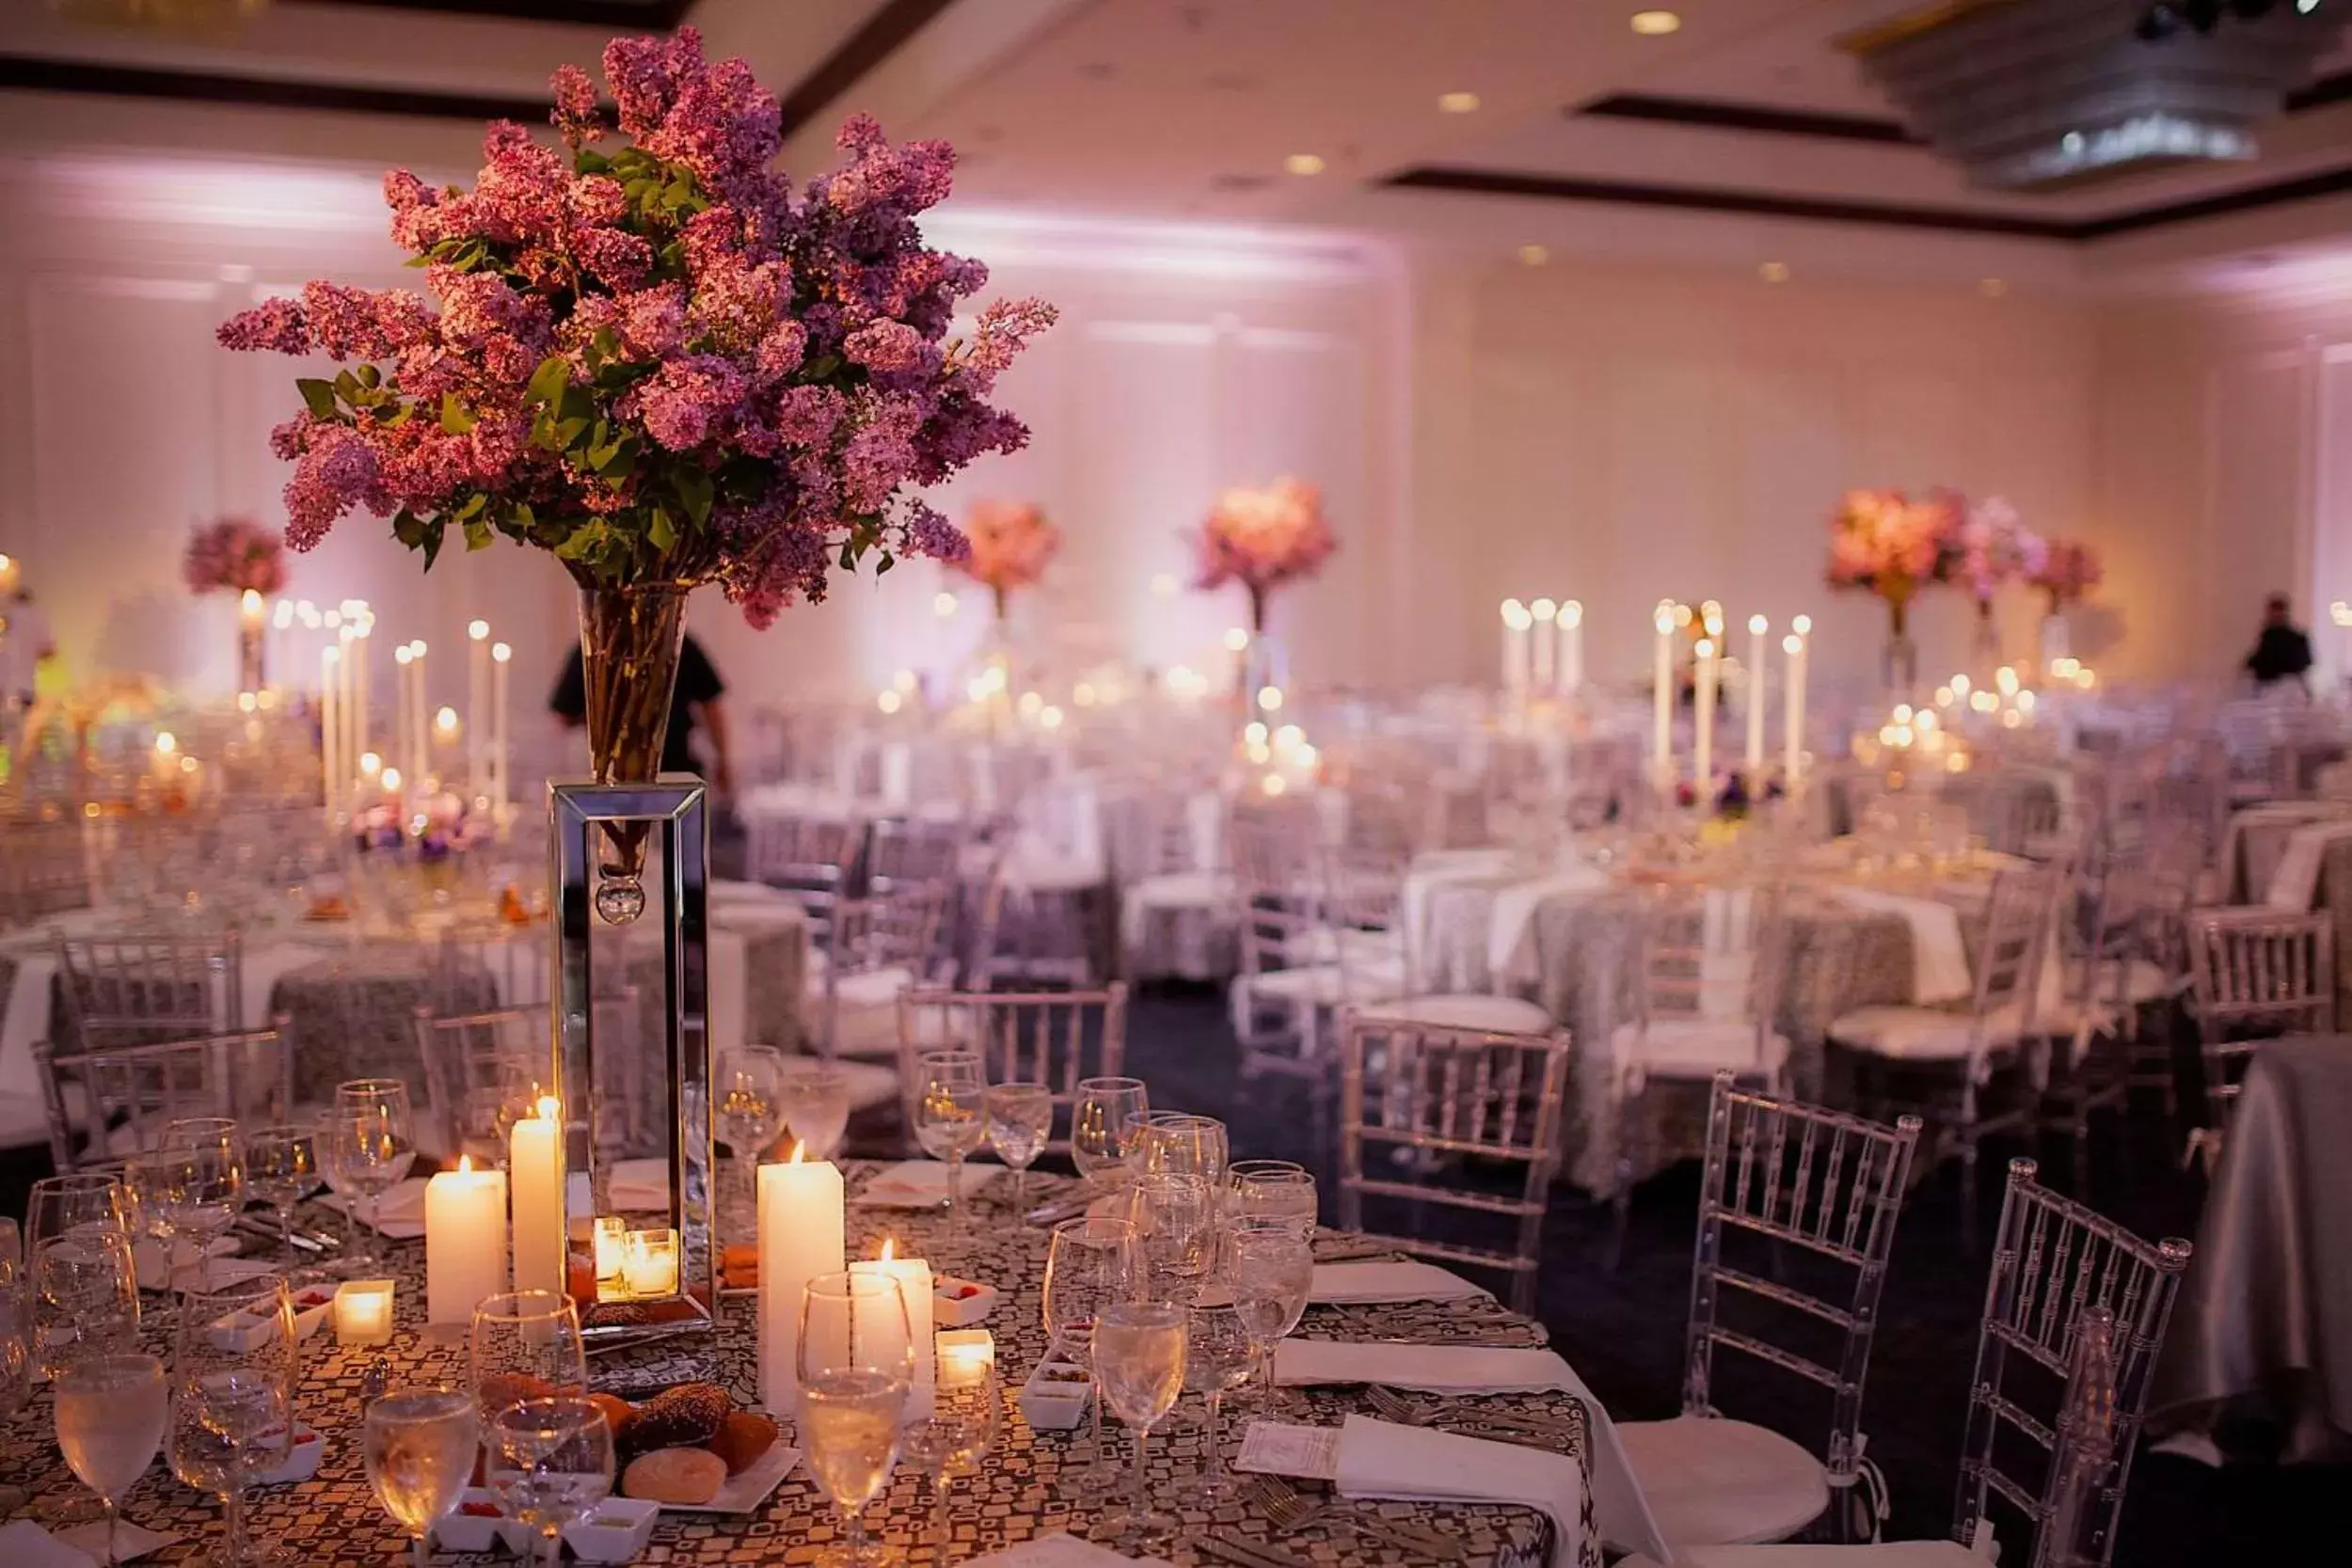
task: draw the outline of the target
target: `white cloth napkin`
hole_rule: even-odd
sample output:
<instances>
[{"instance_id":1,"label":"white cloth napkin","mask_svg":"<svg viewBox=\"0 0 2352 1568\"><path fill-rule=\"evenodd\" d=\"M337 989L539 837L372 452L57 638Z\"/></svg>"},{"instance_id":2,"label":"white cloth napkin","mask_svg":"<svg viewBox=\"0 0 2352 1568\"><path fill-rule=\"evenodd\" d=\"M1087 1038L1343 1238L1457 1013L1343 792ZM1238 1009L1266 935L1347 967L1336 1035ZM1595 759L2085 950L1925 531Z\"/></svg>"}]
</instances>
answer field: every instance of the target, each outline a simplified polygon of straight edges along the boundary
<instances>
[{"instance_id":1,"label":"white cloth napkin","mask_svg":"<svg viewBox=\"0 0 2352 1568\"><path fill-rule=\"evenodd\" d=\"M1608 874L1589 864L1580 863L1565 866L1551 875L1499 889L1492 907L1488 936L1488 963L1500 990L1504 984L1528 985L1539 978L1532 937L1536 912L1547 900L1559 895L1597 892L1610 886Z\"/></svg>"},{"instance_id":2,"label":"white cloth napkin","mask_svg":"<svg viewBox=\"0 0 2352 1568\"><path fill-rule=\"evenodd\" d=\"M1577 1464L1565 1455L1351 1415L1346 1418L1339 1437L1336 1490L1345 1498L1512 1503L1542 1509L1553 1523L1551 1564L1578 1561L1581 1547L1583 1481Z\"/></svg>"},{"instance_id":3,"label":"white cloth napkin","mask_svg":"<svg viewBox=\"0 0 2352 1568\"><path fill-rule=\"evenodd\" d=\"M1373 1384L1451 1395L1555 1390L1576 1395L1588 1408L1594 1449L1594 1495L1597 1521L1608 1540L1631 1543L1661 1563L1673 1560L1606 1412L1561 1356L1549 1350L1454 1346L1413 1346L1286 1339L1277 1348L1276 1381L1284 1386Z\"/></svg>"},{"instance_id":4,"label":"white cloth napkin","mask_svg":"<svg viewBox=\"0 0 2352 1568\"><path fill-rule=\"evenodd\" d=\"M1013 1544L998 1552L969 1560L965 1568L1103 1568L1136 1562L1156 1563L1164 1560L1149 1558L1135 1560L1061 1531Z\"/></svg>"},{"instance_id":5,"label":"white cloth napkin","mask_svg":"<svg viewBox=\"0 0 2352 1568\"><path fill-rule=\"evenodd\" d=\"M669 1168L666 1161L660 1159L621 1160L609 1172L607 1196L613 1209L625 1211L667 1210L670 1202Z\"/></svg>"},{"instance_id":6,"label":"white cloth napkin","mask_svg":"<svg viewBox=\"0 0 2352 1568\"><path fill-rule=\"evenodd\" d=\"M424 1195L428 1178L413 1178L401 1181L378 1196L373 1207L373 1227L386 1238L396 1240L419 1239L424 1235ZM352 1211L364 1222L370 1218L370 1210L365 1201L338 1194L328 1194L321 1200L332 1209Z\"/></svg>"},{"instance_id":7,"label":"white cloth napkin","mask_svg":"<svg viewBox=\"0 0 2352 1568\"><path fill-rule=\"evenodd\" d=\"M1899 914L1911 927L1914 970L1913 1002L1922 1006L1967 999L1975 990L1958 910L1939 900L1888 893L1878 890L1848 887L1836 890L1838 899L1853 909Z\"/></svg>"},{"instance_id":8,"label":"white cloth napkin","mask_svg":"<svg viewBox=\"0 0 2352 1568\"><path fill-rule=\"evenodd\" d=\"M77 1547L56 1539L31 1519L17 1519L0 1526L0 1560L6 1560L14 1568L96 1568L97 1559Z\"/></svg>"},{"instance_id":9,"label":"white cloth napkin","mask_svg":"<svg viewBox=\"0 0 2352 1568\"><path fill-rule=\"evenodd\" d=\"M1483 1297L1487 1293L1475 1284L1440 1267L1414 1260L1368 1260L1315 1265L1309 1300L1327 1305L1390 1303L1426 1300L1441 1301Z\"/></svg>"},{"instance_id":10,"label":"white cloth napkin","mask_svg":"<svg viewBox=\"0 0 2352 1568\"><path fill-rule=\"evenodd\" d=\"M40 1076L32 1053L32 1045L47 1032L56 961L52 952L20 949L15 956L15 972L5 1014L0 1016L0 1093L37 1096L40 1093Z\"/></svg>"},{"instance_id":11,"label":"white cloth napkin","mask_svg":"<svg viewBox=\"0 0 2352 1568\"><path fill-rule=\"evenodd\" d=\"M949 1166L944 1162L909 1161L879 1172L851 1200L852 1206L914 1209L935 1208L947 1201ZM995 1164L965 1162L961 1191L966 1199L973 1197L1004 1170Z\"/></svg>"}]
</instances>

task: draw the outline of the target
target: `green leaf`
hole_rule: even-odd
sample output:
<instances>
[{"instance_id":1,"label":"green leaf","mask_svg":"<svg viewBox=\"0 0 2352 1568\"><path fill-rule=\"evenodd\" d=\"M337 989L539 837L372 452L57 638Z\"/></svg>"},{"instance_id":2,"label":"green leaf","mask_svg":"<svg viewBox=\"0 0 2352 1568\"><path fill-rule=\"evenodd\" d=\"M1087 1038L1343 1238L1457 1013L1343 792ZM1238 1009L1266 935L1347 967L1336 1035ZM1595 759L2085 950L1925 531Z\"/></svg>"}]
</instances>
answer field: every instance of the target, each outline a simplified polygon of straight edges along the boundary
<instances>
[{"instance_id":1,"label":"green leaf","mask_svg":"<svg viewBox=\"0 0 2352 1568\"><path fill-rule=\"evenodd\" d=\"M487 519L476 517L466 521L463 525L469 551L475 551L489 547L494 541L495 534Z\"/></svg>"},{"instance_id":2,"label":"green leaf","mask_svg":"<svg viewBox=\"0 0 2352 1568\"><path fill-rule=\"evenodd\" d=\"M803 365L800 378L803 382L819 382L829 379L840 370L844 362L840 355L829 353Z\"/></svg>"},{"instance_id":3,"label":"green leaf","mask_svg":"<svg viewBox=\"0 0 2352 1568\"><path fill-rule=\"evenodd\" d=\"M558 439L557 450L569 451L580 444L589 428L590 421L583 418L564 419L556 422L554 428Z\"/></svg>"},{"instance_id":4,"label":"green leaf","mask_svg":"<svg viewBox=\"0 0 2352 1568\"><path fill-rule=\"evenodd\" d=\"M328 420L339 419L340 411L336 392L332 382L317 378L298 378L296 386L310 412L317 419Z\"/></svg>"},{"instance_id":5,"label":"green leaf","mask_svg":"<svg viewBox=\"0 0 2352 1568\"><path fill-rule=\"evenodd\" d=\"M381 375L379 369L373 363L362 363L356 368L356 377L360 386L373 390L380 385Z\"/></svg>"},{"instance_id":6,"label":"green leaf","mask_svg":"<svg viewBox=\"0 0 2352 1568\"><path fill-rule=\"evenodd\" d=\"M453 436L461 436L471 430L478 422L478 418L464 408L453 391L444 391L440 406L440 426L444 433Z\"/></svg>"},{"instance_id":7,"label":"green leaf","mask_svg":"<svg viewBox=\"0 0 2352 1568\"><path fill-rule=\"evenodd\" d=\"M552 356L541 362L527 388L527 400L533 404L551 404L560 400L569 384L569 365L562 356Z\"/></svg>"},{"instance_id":8,"label":"green leaf","mask_svg":"<svg viewBox=\"0 0 2352 1568\"><path fill-rule=\"evenodd\" d=\"M423 542L425 523L411 511L404 506L395 515L393 525L396 539L405 546L413 548L419 547Z\"/></svg>"},{"instance_id":9,"label":"green leaf","mask_svg":"<svg viewBox=\"0 0 2352 1568\"><path fill-rule=\"evenodd\" d=\"M528 502L516 501L510 510L509 515L514 526L526 532L535 530L537 522L533 509Z\"/></svg>"},{"instance_id":10,"label":"green leaf","mask_svg":"<svg viewBox=\"0 0 2352 1568\"><path fill-rule=\"evenodd\" d=\"M713 500L713 487L708 472L690 464L676 467L672 476L672 485L692 524L698 529L707 525Z\"/></svg>"},{"instance_id":11,"label":"green leaf","mask_svg":"<svg viewBox=\"0 0 2352 1568\"><path fill-rule=\"evenodd\" d=\"M429 572L437 557L444 538L444 521L437 517L427 524L422 545L424 559L424 569Z\"/></svg>"},{"instance_id":12,"label":"green leaf","mask_svg":"<svg viewBox=\"0 0 2352 1568\"><path fill-rule=\"evenodd\" d=\"M613 166L613 159L589 149L582 149L575 155L575 168L577 173L583 175L604 174L610 171Z\"/></svg>"},{"instance_id":13,"label":"green leaf","mask_svg":"<svg viewBox=\"0 0 2352 1568\"><path fill-rule=\"evenodd\" d=\"M656 550L666 554L676 545L676 532L667 510L656 504L652 510L646 538Z\"/></svg>"},{"instance_id":14,"label":"green leaf","mask_svg":"<svg viewBox=\"0 0 2352 1568\"><path fill-rule=\"evenodd\" d=\"M476 491L469 497L453 515L456 520L464 522L477 517L485 510L489 498L486 492Z\"/></svg>"},{"instance_id":15,"label":"green leaf","mask_svg":"<svg viewBox=\"0 0 2352 1568\"><path fill-rule=\"evenodd\" d=\"M854 546L845 542L841 547L839 558L839 568L846 572L854 571L856 563L856 555Z\"/></svg>"},{"instance_id":16,"label":"green leaf","mask_svg":"<svg viewBox=\"0 0 2352 1568\"><path fill-rule=\"evenodd\" d=\"M421 269L430 265L435 258L429 253L410 257L404 261L403 265L407 268Z\"/></svg>"},{"instance_id":17,"label":"green leaf","mask_svg":"<svg viewBox=\"0 0 2352 1568\"><path fill-rule=\"evenodd\" d=\"M582 523L565 539L556 546L554 552L560 559L570 561L582 561L600 548L607 526L600 522Z\"/></svg>"},{"instance_id":18,"label":"green leaf","mask_svg":"<svg viewBox=\"0 0 2352 1568\"><path fill-rule=\"evenodd\" d=\"M888 553L884 553L879 558L876 569L876 578L887 574L896 563L895 558Z\"/></svg>"}]
</instances>

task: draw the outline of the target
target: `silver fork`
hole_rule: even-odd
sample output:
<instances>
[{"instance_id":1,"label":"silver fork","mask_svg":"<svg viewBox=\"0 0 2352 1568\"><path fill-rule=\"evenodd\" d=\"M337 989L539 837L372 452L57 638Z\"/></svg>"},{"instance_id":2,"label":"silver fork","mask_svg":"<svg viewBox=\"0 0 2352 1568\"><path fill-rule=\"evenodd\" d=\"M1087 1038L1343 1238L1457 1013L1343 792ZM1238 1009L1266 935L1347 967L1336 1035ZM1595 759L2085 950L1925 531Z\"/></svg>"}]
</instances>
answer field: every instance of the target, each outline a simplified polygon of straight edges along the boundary
<instances>
[{"instance_id":1,"label":"silver fork","mask_svg":"<svg viewBox=\"0 0 2352 1568\"><path fill-rule=\"evenodd\" d=\"M1436 1409L1419 1404L1382 1386L1368 1386L1366 1400L1376 1417L1402 1424L1427 1428L1446 1421L1474 1422L1539 1438L1565 1441L1566 1430L1562 1423L1548 1418L1465 1405L1460 1402L1438 1399Z\"/></svg>"},{"instance_id":2,"label":"silver fork","mask_svg":"<svg viewBox=\"0 0 2352 1568\"><path fill-rule=\"evenodd\" d=\"M1467 1560L1467 1550L1457 1541L1412 1526L1372 1518L1347 1510L1333 1499L1310 1499L1282 1478L1262 1474L1250 1477L1245 1484L1244 1498L1264 1513L1277 1533L1288 1534L1319 1523L1350 1530L1363 1538L1397 1548L1450 1561Z\"/></svg>"}]
</instances>

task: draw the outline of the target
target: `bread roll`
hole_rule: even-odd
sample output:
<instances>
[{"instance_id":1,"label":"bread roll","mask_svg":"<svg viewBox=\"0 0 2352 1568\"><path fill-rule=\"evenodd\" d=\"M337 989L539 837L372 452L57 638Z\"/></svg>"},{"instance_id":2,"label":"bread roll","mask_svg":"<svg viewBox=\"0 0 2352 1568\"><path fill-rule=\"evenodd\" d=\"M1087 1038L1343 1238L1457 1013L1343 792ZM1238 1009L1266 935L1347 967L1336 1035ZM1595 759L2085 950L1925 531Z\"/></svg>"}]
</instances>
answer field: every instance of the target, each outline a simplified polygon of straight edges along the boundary
<instances>
[{"instance_id":1,"label":"bread roll","mask_svg":"<svg viewBox=\"0 0 2352 1568\"><path fill-rule=\"evenodd\" d=\"M629 1463L623 1476L622 1490L628 1497L668 1504L699 1505L709 1503L728 1478L727 1465L716 1454L700 1448L665 1448L644 1454Z\"/></svg>"}]
</instances>

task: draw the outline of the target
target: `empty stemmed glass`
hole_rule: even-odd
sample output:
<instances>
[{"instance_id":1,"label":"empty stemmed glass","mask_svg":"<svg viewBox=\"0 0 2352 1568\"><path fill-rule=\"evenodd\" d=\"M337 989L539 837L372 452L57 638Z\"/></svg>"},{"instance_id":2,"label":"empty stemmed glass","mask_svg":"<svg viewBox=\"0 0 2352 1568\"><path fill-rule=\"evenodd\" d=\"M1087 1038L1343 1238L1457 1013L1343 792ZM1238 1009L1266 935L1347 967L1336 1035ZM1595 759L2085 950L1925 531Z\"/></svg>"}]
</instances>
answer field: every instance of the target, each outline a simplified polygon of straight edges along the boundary
<instances>
[{"instance_id":1,"label":"empty stemmed glass","mask_svg":"<svg viewBox=\"0 0 2352 1568\"><path fill-rule=\"evenodd\" d=\"M1152 1112L1145 1115L1137 1163L1140 1170L1197 1176L1206 1180L1214 1192L1225 1182L1228 1155L1227 1126L1214 1117L1180 1112Z\"/></svg>"},{"instance_id":2,"label":"empty stemmed glass","mask_svg":"<svg viewBox=\"0 0 2352 1568\"><path fill-rule=\"evenodd\" d=\"M610 1495L616 1470L612 1433L604 1413L582 1394L524 1400L501 1410L489 1421L485 1476L514 1518L533 1528L543 1543L548 1568L556 1568L562 1558L562 1532L568 1524L590 1513Z\"/></svg>"},{"instance_id":3,"label":"empty stemmed glass","mask_svg":"<svg viewBox=\"0 0 2352 1568\"><path fill-rule=\"evenodd\" d=\"M499 1412L530 1399L587 1394L584 1347L576 1307L569 1296L549 1291L526 1291L488 1295L475 1306L469 1335L469 1369L478 1418L485 1435Z\"/></svg>"},{"instance_id":4,"label":"empty stemmed glass","mask_svg":"<svg viewBox=\"0 0 2352 1568\"><path fill-rule=\"evenodd\" d=\"M1103 1518L1104 1530L1133 1544L1147 1545L1173 1537L1177 1522L1151 1509L1146 1482L1150 1431L1172 1410L1186 1381L1186 1310L1181 1307L1161 1304L1120 1303L1104 1307L1093 1328L1093 1355L1098 1387L1114 1413L1136 1433L1136 1453L1124 1505Z\"/></svg>"},{"instance_id":5,"label":"empty stemmed glass","mask_svg":"<svg viewBox=\"0 0 2352 1568\"><path fill-rule=\"evenodd\" d=\"M1228 1229L1228 1275L1234 1302L1261 1365L1263 1378L1262 1413L1270 1416L1286 1407L1276 1382L1276 1346L1300 1323L1311 1292L1313 1263L1311 1238L1291 1219L1248 1219L1235 1221Z\"/></svg>"},{"instance_id":6,"label":"empty stemmed glass","mask_svg":"<svg viewBox=\"0 0 2352 1568\"><path fill-rule=\"evenodd\" d=\"M478 1455L480 1431L472 1398L463 1390L429 1387L401 1389L379 1397L366 1405L362 1418L365 1463L370 1480L380 1504L412 1541L416 1568L429 1568L428 1536L434 1525L454 1507L471 1474Z\"/></svg>"},{"instance_id":7,"label":"empty stemmed glass","mask_svg":"<svg viewBox=\"0 0 2352 1568\"><path fill-rule=\"evenodd\" d=\"M1090 1215L1061 1222L1052 1232L1042 1289L1043 1324L1054 1353L1093 1374L1092 1341L1095 1323L1104 1307L1133 1299L1140 1286L1141 1261L1136 1227L1130 1220ZM1089 1483L1104 1485L1109 1467L1103 1447L1100 1391L1092 1404Z\"/></svg>"},{"instance_id":8,"label":"empty stemmed glass","mask_svg":"<svg viewBox=\"0 0 2352 1568\"><path fill-rule=\"evenodd\" d=\"M376 1208L382 1195L405 1178L417 1155L407 1085L394 1079L359 1079L338 1085L335 1104L321 1131L328 1181L346 1197L348 1243L342 1270L359 1275L381 1263L374 1242Z\"/></svg>"},{"instance_id":9,"label":"empty stemmed glass","mask_svg":"<svg viewBox=\"0 0 2352 1568\"><path fill-rule=\"evenodd\" d=\"M315 1126L284 1124L260 1128L246 1137L245 1150L245 1179L247 1193L271 1206L284 1247L293 1251L292 1215L294 1207L321 1178Z\"/></svg>"},{"instance_id":10,"label":"empty stemmed glass","mask_svg":"<svg viewBox=\"0 0 2352 1568\"><path fill-rule=\"evenodd\" d=\"M756 1167L761 1156L782 1128L783 1054L770 1046L747 1046L721 1052L717 1056L713 1092L719 1130L743 1174L747 1191L756 1195Z\"/></svg>"},{"instance_id":11,"label":"empty stemmed glass","mask_svg":"<svg viewBox=\"0 0 2352 1568\"><path fill-rule=\"evenodd\" d=\"M168 1123L164 1136L161 1200L172 1234L192 1238L196 1247L199 1288L211 1288L213 1243L234 1224L246 1199L243 1146L237 1124L230 1119L207 1117L178 1119Z\"/></svg>"},{"instance_id":12,"label":"empty stemmed glass","mask_svg":"<svg viewBox=\"0 0 2352 1568\"><path fill-rule=\"evenodd\" d=\"M162 1362L151 1354L94 1356L71 1368L55 1384L55 1427L58 1447L72 1472L100 1499L105 1524L104 1565L117 1564L116 1539L119 1503L158 1453L169 1416L168 1387Z\"/></svg>"},{"instance_id":13,"label":"empty stemmed glass","mask_svg":"<svg viewBox=\"0 0 2352 1568\"><path fill-rule=\"evenodd\" d=\"M988 1142L1003 1163L1014 1172L1013 1203L1017 1212L1025 1210L1025 1174L1050 1140L1055 1110L1050 1088L1044 1084L1018 1082L989 1085L984 1103Z\"/></svg>"},{"instance_id":14,"label":"empty stemmed glass","mask_svg":"<svg viewBox=\"0 0 2352 1568\"><path fill-rule=\"evenodd\" d=\"M272 1568L291 1560L274 1547L255 1546L246 1534L243 1496L251 1478L282 1465L292 1443L296 1354L291 1292L283 1275L265 1274L213 1291L190 1291L183 1301L173 1370L171 1468L186 1484L220 1497L225 1508L225 1537L210 1560L219 1568Z\"/></svg>"},{"instance_id":15,"label":"empty stemmed glass","mask_svg":"<svg viewBox=\"0 0 2352 1568\"><path fill-rule=\"evenodd\" d=\"M933 1497L933 1524L943 1562L953 1542L948 1504L953 1477L974 1474L995 1443L1000 1418L1001 1399L994 1361L962 1362L941 1350L932 1409L929 1417L908 1420L901 1432L900 1459L925 1476Z\"/></svg>"},{"instance_id":16,"label":"empty stemmed glass","mask_svg":"<svg viewBox=\"0 0 2352 1568\"><path fill-rule=\"evenodd\" d=\"M1211 1183L1198 1175L1148 1170L1136 1176L1129 1190L1129 1212L1139 1241L1145 1276L1145 1292L1153 1300L1181 1303L1190 1301L1215 1259L1216 1234L1216 1213Z\"/></svg>"},{"instance_id":17,"label":"empty stemmed glass","mask_svg":"<svg viewBox=\"0 0 2352 1568\"><path fill-rule=\"evenodd\" d=\"M914 1121L917 1140L926 1152L946 1161L949 1172L946 1216L952 1228L961 1228L964 1215L960 1202L964 1159L980 1146L987 1132L983 1111L987 1085L981 1057L969 1052L937 1052L924 1054L918 1062Z\"/></svg>"},{"instance_id":18,"label":"empty stemmed glass","mask_svg":"<svg viewBox=\"0 0 2352 1568\"><path fill-rule=\"evenodd\" d=\"M810 1475L834 1506L842 1524L844 1545L819 1559L831 1568L869 1568L887 1555L867 1545L861 1511L881 1492L898 1460L914 1369L910 1323L900 1282L870 1268L818 1276L806 1283L801 1307L797 1356L799 1433Z\"/></svg>"},{"instance_id":19,"label":"empty stemmed glass","mask_svg":"<svg viewBox=\"0 0 2352 1568\"><path fill-rule=\"evenodd\" d=\"M1193 1306L1187 1313L1186 1387L1203 1394L1207 1417L1200 1478L1196 1496L1204 1503L1228 1497L1234 1489L1222 1452L1222 1406L1224 1395L1247 1383L1256 1360L1251 1339L1235 1306L1229 1301Z\"/></svg>"},{"instance_id":20,"label":"empty stemmed glass","mask_svg":"<svg viewBox=\"0 0 2352 1568\"><path fill-rule=\"evenodd\" d=\"M1072 1157L1078 1171L1089 1180L1123 1175L1136 1148L1140 1125L1150 1109L1147 1085L1139 1078L1109 1076L1081 1079L1073 1115Z\"/></svg>"},{"instance_id":21,"label":"empty stemmed glass","mask_svg":"<svg viewBox=\"0 0 2352 1568\"><path fill-rule=\"evenodd\" d=\"M28 1259L41 1243L87 1224L97 1224L128 1232L129 1219L125 1196L117 1178L108 1174L79 1173L36 1180L29 1196L24 1239Z\"/></svg>"},{"instance_id":22,"label":"empty stemmed glass","mask_svg":"<svg viewBox=\"0 0 2352 1568\"><path fill-rule=\"evenodd\" d=\"M1318 1196L1314 1178L1304 1166L1289 1161L1257 1159L1233 1162L1227 1171L1227 1212L1235 1221L1260 1219L1291 1221L1311 1238L1318 1220Z\"/></svg>"},{"instance_id":23,"label":"empty stemmed glass","mask_svg":"<svg viewBox=\"0 0 2352 1568\"><path fill-rule=\"evenodd\" d=\"M803 1147L807 1161L831 1160L841 1145L851 1110L847 1074L838 1066L811 1058L787 1058L783 1064L779 1101L782 1124Z\"/></svg>"}]
</instances>

